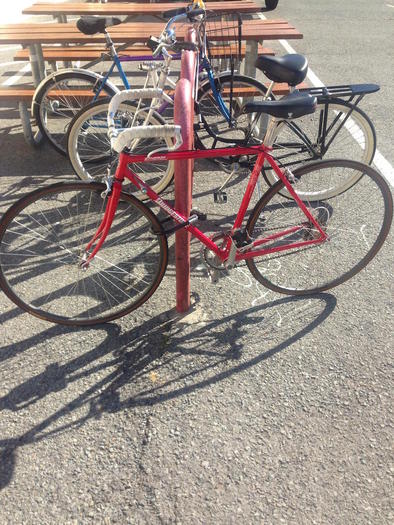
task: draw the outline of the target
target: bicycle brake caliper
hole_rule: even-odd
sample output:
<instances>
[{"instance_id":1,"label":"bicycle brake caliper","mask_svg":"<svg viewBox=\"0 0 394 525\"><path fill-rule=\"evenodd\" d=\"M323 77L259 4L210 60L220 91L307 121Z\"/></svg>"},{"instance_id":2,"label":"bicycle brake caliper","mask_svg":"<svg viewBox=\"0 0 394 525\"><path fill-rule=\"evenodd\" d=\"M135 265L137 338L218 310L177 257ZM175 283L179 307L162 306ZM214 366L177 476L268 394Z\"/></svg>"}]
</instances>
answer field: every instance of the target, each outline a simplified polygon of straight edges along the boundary
<instances>
[{"instance_id":1,"label":"bicycle brake caliper","mask_svg":"<svg viewBox=\"0 0 394 525\"><path fill-rule=\"evenodd\" d=\"M113 177L110 173L111 168L109 165L107 168L107 174L104 179L104 183L106 184L106 189L101 193L101 197L104 199L109 196L112 190L113 178Z\"/></svg>"},{"instance_id":2,"label":"bicycle brake caliper","mask_svg":"<svg viewBox=\"0 0 394 525\"><path fill-rule=\"evenodd\" d=\"M295 177L293 173L289 168L285 168L284 170L284 174L287 180L292 184L294 184L296 181L297 183L297 178Z\"/></svg>"}]
</instances>

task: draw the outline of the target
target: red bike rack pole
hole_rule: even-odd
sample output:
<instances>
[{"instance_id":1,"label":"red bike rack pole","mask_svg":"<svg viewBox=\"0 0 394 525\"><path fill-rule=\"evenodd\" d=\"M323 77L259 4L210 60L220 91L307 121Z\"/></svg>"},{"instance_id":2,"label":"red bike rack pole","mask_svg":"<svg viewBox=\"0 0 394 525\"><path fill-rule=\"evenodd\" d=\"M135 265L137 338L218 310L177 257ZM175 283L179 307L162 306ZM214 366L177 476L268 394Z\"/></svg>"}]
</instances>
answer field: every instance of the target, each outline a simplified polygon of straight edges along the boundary
<instances>
[{"instance_id":1,"label":"red bike rack pole","mask_svg":"<svg viewBox=\"0 0 394 525\"><path fill-rule=\"evenodd\" d=\"M180 150L188 150L193 149L194 94L196 58L194 51L183 51L181 61L181 74L175 90L174 109L174 124L181 125L183 142ZM184 228L176 232L175 249L176 279L176 311L185 313L190 307L190 233ZM192 194L193 160L189 159L175 161L175 208L184 216L189 217L192 205ZM195 37L193 30L189 30L185 39L194 43Z\"/></svg>"}]
</instances>

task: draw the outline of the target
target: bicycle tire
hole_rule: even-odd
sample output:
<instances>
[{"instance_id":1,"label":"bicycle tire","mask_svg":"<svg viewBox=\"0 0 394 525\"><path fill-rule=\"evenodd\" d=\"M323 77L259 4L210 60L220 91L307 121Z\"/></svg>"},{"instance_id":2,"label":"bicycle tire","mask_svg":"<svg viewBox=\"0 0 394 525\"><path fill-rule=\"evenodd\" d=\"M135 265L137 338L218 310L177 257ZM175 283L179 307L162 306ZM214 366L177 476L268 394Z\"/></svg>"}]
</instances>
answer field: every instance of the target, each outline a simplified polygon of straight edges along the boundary
<instances>
[{"instance_id":1,"label":"bicycle tire","mask_svg":"<svg viewBox=\"0 0 394 525\"><path fill-rule=\"evenodd\" d=\"M117 164L118 156L111 156L110 140L107 135L108 128L107 116L110 97L89 104L83 108L75 116L69 125L67 141L67 148L69 159L76 174L81 180L102 180L107 173L108 164L112 165L112 174L114 174ZM153 161L141 163L131 165L133 171L139 175L158 193L164 191L171 182L174 174L174 161ZM157 125L165 124L165 120L155 111L150 114L135 103L125 102L120 105L115 117L115 122L119 121L120 127L130 127L134 125L146 124ZM172 139L156 138L158 139L140 140L134 145L133 153L146 154L158 148L170 148L173 144ZM141 200L146 200L146 195L135 191L134 195ZM125 181L124 190L136 190Z\"/></svg>"},{"instance_id":2,"label":"bicycle tire","mask_svg":"<svg viewBox=\"0 0 394 525\"><path fill-rule=\"evenodd\" d=\"M326 176L341 177L345 170L353 170L360 175L358 182L345 192L325 200L303 201L309 209L319 221L321 226L329 234L329 240L322 243L277 252L246 261L248 267L254 277L266 287L276 292L293 295L303 295L321 292L343 283L355 275L370 262L382 246L389 232L393 213L393 201L389 187L384 178L371 167L354 161L333 159L309 163L294 171L296 179L294 186L297 192L307 178L320 180L324 171ZM303 228L299 231L267 243L267 247L277 247L282 243L295 242L316 237L316 231L307 224L305 216L295 202L280 194L284 183L280 181L269 189L256 205L248 221L246 228L249 235L254 238L261 233L265 236L272 232L278 232L303 223Z\"/></svg>"},{"instance_id":3,"label":"bicycle tire","mask_svg":"<svg viewBox=\"0 0 394 525\"><path fill-rule=\"evenodd\" d=\"M157 289L165 273L168 257L167 239L158 220L148 207L129 194L122 194L108 237L86 271L81 268L81 257L85 252L84 248L91 239L102 219L105 201L102 195L105 185L97 183L75 182L55 184L35 191L16 202L6 213L0 223L0 287L11 300L22 309L41 319L60 324L72 326L87 326L112 321L140 307Z\"/></svg>"},{"instance_id":4,"label":"bicycle tire","mask_svg":"<svg viewBox=\"0 0 394 525\"><path fill-rule=\"evenodd\" d=\"M254 78L238 74L223 74L215 79L215 87L222 97L228 109L230 110L230 101L231 85L233 88L233 93L240 89L245 88L246 93L251 92L251 96L233 96L231 102L231 112L235 122L235 127L230 127L227 121L220 110L214 97L210 83L207 82L201 86L198 92L197 101L195 108L196 117L201 121L195 127L195 144L198 149L208 149L217 147L217 142L222 147L227 147L242 142L249 132L251 128L252 119L251 115L243 114L238 114L239 110L246 101L251 99L256 100L261 100L266 97L267 90L266 86ZM254 132L260 139L264 133L263 127L253 126ZM261 121L266 118L263 114Z\"/></svg>"},{"instance_id":5,"label":"bicycle tire","mask_svg":"<svg viewBox=\"0 0 394 525\"><path fill-rule=\"evenodd\" d=\"M89 71L58 71L42 81L35 93L32 106L32 113L42 134L56 151L67 156L67 129L70 122L73 117L80 109L93 100L95 96L94 88L96 84L102 81L103 77L96 73ZM54 99L53 91L57 88L63 90L70 89L83 91L83 96L77 97L73 94L71 98L65 97L58 97ZM106 82L102 88L104 94L108 96L113 96L117 91L112 85ZM52 92L52 96L48 95Z\"/></svg>"},{"instance_id":6,"label":"bicycle tire","mask_svg":"<svg viewBox=\"0 0 394 525\"><path fill-rule=\"evenodd\" d=\"M330 158L344 158L368 164L372 163L376 148L376 132L370 119L361 109L341 99L332 99L328 106L327 128L329 132L326 139L327 151L318 146L321 122L324 114L325 102L319 102L316 110L313 114L304 116L293 121L286 122L279 128L273 144L273 155L279 166L292 169L307 162ZM357 177L342 181L341 186L325 188L320 184L319 194L315 194L315 198L320 199L329 198L345 191L357 182ZM267 183L271 186L277 182L278 178L266 162L263 168L262 173ZM352 110L350 117L335 136L336 122L340 121L341 115L345 115ZM314 194L312 189L311 192L301 197L305 198L312 198ZM282 190L283 195L288 196L287 189Z\"/></svg>"}]
</instances>

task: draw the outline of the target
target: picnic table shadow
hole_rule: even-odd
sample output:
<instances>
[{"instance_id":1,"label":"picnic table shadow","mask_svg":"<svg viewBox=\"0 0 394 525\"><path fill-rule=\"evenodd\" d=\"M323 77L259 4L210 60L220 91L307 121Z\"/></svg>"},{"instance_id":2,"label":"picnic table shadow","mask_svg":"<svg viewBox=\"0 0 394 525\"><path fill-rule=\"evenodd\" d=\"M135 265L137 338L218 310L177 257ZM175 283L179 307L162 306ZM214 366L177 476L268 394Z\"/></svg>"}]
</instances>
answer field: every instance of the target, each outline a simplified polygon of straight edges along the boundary
<instances>
[{"instance_id":1,"label":"picnic table shadow","mask_svg":"<svg viewBox=\"0 0 394 525\"><path fill-rule=\"evenodd\" d=\"M17 449L22 446L37 443L51 436L80 427L88 420L101 418L104 414L156 405L203 389L259 364L292 345L325 321L335 308L336 300L333 295L324 293L304 298L286 297L255 306L222 318L188 325L171 310L150 319L137 328L121 334L117 324L101 325L100 330L104 330L105 338L98 346L62 365L50 362L43 373L33 376L0 398L0 411L5 410L16 412L37 403L51 393L62 391L72 382L99 372L101 376L99 380L61 408L33 426L22 434L8 439L0 438L0 489L6 487L13 478ZM44 336L47 340L62 335L72 329L59 326L53 326L44 332L27 339L16 347L3 348L0 354L0 362L34 347ZM258 349L250 350L250 345L245 345L244 339L252 333L254 328L258 328ZM272 309L288 307L285 322L269 319ZM85 414L68 423L62 423L62 418L84 406L88 407ZM169 365L173 376L155 384L151 379ZM192 365L182 366L182 358L196 358ZM131 395L124 396L123 388L135 390ZM108 367L108 374L103 374Z\"/></svg>"}]
</instances>

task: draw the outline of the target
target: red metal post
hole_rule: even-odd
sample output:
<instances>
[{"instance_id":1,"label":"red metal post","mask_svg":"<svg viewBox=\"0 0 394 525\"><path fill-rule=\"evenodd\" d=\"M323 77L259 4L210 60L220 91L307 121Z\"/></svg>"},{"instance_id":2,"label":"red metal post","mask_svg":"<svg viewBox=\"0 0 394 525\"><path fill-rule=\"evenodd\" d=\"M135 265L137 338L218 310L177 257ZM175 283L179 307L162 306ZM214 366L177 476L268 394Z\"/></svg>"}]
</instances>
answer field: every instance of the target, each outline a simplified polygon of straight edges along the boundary
<instances>
[{"instance_id":1,"label":"red metal post","mask_svg":"<svg viewBox=\"0 0 394 525\"><path fill-rule=\"evenodd\" d=\"M181 75L176 87L175 94L174 120L176 124L181 125L182 129L183 144L180 149L187 150L193 148L194 95L196 57L193 51L183 51L181 62ZM185 228L176 232L175 252L176 266L176 311L185 313L190 307L190 234ZM175 208L188 218L192 205L192 191L193 159L175 160ZM194 33L190 30L186 39L194 42Z\"/></svg>"}]
</instances>

